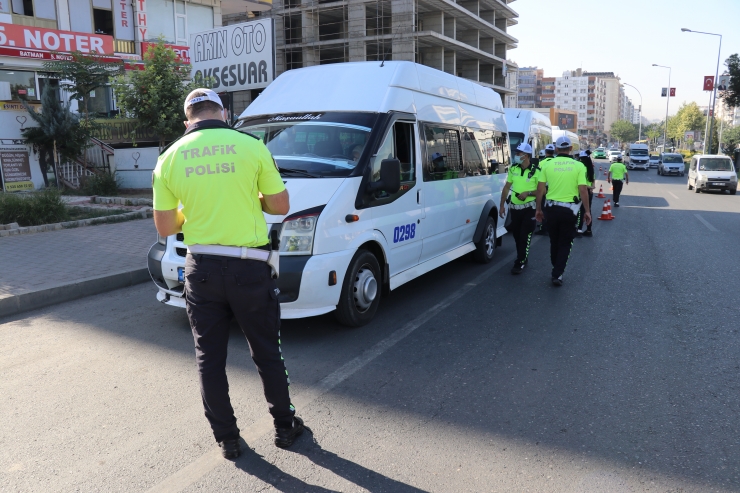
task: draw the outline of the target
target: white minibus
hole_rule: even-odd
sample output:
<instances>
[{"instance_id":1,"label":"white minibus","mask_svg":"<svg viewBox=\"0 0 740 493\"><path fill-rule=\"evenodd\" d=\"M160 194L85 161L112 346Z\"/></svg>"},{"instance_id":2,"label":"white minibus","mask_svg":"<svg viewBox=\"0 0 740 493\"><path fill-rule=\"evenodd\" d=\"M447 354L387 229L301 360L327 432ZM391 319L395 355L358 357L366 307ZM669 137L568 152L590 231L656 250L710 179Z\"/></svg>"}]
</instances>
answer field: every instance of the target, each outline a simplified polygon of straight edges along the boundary
<instances>
[{"instance_id":1,"label":"white minibus","mask_svg":"<svg viewBox=\"0 0 740 493\"><path fill-rule=\"evenodd\" d=\"M372 320L382 296L405 283L468 253L481 263L490 262L505 230L498 218L498 206L510 159L506 124L500 96L491 89L413 62L388 61L332 64L291 70L280 75L241 115L234 128L261 138L273 154L290 195L291 209L286 216L264 215L270 229L280 235L279 295L282 319L316 316L334 311L341 324L358 327ZM162 303L183 307L183 275L188 239L181 234L158 240L149 253L149 268Z\"/></svg>"},{"instance_id":2,"label":"white minibus","mask_svg":"<svg viewBox=\"0 0 740 493\"><path fill-rule=\"evenodd\" d=\"M522 143L528 143L532 148L532 157L539 157L539 151L544 150L545 146L553 142L551 123L549 119L540 113L531 110L507 108L505 113L511 151L513 155L517 146Z\"/></svg>"},{"instance_id":3,"label":"white minibus","mask_svg":"<svg viewBox=\"0 0 740 493\"><path fill-rule=\"evenodd\" d=\"M572 155L574 159L578 159L580 150L581 150L579 138L577 134L573 132L567 130L563 130L556 126L552 126L552 136L553 142L561 136L567 136L571 140L572 146Z\"/></svg>"}]
</instances>

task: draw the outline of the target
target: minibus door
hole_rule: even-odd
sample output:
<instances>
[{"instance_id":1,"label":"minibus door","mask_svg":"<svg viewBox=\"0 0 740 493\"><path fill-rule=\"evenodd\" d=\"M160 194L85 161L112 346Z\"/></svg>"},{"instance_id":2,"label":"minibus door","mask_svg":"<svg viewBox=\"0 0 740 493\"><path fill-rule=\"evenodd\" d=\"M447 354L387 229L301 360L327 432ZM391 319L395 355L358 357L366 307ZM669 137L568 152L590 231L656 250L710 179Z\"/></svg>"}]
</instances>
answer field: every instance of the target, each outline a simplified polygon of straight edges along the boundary
<instances>
[{"instance_id":1,"label":"minibus door","mask_svg":"<svg viewBox=\"0 0 740 493\"><path fill-rule=\"evenodd\" d=\"M422 248L423 208L423 199L417 181L417 148L415 140L415 124L410 122L396 121L389 130L377 153L372 159L372 182L379 179L380 164L383 159L394 158L399 160L401 167L401 188L397 193L375 192L370 200L374 228L383 234L390 249L388 262L391 277L418 264Z\"/></svg>"}]
</instances>

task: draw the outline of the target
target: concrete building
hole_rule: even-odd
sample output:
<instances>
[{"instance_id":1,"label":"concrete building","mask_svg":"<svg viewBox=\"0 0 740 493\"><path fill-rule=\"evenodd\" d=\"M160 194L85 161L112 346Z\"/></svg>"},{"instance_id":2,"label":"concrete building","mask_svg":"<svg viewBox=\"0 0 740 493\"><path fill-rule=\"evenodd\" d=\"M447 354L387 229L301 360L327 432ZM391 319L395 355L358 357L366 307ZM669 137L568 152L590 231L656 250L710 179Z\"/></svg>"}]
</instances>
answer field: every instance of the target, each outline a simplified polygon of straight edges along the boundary
<instances>
[{"instance_id":1,"label":"concrete building","mask_svg":"<svg viewBox=\"0 0 740 493\"><path fill-rule=\"evenodd\" d=\"M475 81L500 93L505 106L516 106L516 64L507 60L508 51L516 47L517 39L507 33L508 28L517 23L518 15L509 5L513 0L463 0L456 2L444 0L346 0L341 2L317 0L275 0L271 11L259 13L259 17L271 17L275 20L276 42L276 76L291 69L323 64L358 61L403 60L416 62ZM224 24L242 22L255 15L250 13L225 17ZM237 112L241 109L235 104L233 111Z\"/></svg>"},{"instance_id":2,"label":"concrete building","mask_svg":"<svg viewBox=\"0 0 740 493\"><path fill-rule=\"evenodd\" d=\"M541 101L541 108L551 108L555 107L556 81L556 77L543 77L541 83L542 90Z\"/></svg>"},{"instance_id":3,"label":"concrete building","mask_svg":"<svg viewBox=\"0 0 740 493\"><path fill-rule=\"evenodd\" d=\"M517 108L537 108L542 107L542 82L544 70L536 67L520 67L518 71L517 82Z\"/></svg>"},{"instance_id":4,"label":"concrete building","mask_svg":"<svg viewBox=\"0 0 740 493\"><path fill-rule=\"evenodd\" d=\"M623 100L620 96L623 89L620 82L620 78L612 72L584 72L583 76L593 76L604 82L605 86L603 125L604 133L610 135L611 126L615 121L619 120L623 113Z\"/></svg>"},{"instance_id":5,"label":"concrete building","mask_svg":"<svg viewBox=\"0 0 740 493\"><path fill-rule=\"evenodd\" d=\"M567 110L577 111L578 117L578 134L590 141L598 141L604 132L604 118L606 90L605 82L596 76L586 75L579 69L577 70L564 72L562 77L555 78L554 88L555 92L554 107ZM543 108L545 104L545 87L550 85L545 83L543 78Z\"/></svg>"}]
</instances>

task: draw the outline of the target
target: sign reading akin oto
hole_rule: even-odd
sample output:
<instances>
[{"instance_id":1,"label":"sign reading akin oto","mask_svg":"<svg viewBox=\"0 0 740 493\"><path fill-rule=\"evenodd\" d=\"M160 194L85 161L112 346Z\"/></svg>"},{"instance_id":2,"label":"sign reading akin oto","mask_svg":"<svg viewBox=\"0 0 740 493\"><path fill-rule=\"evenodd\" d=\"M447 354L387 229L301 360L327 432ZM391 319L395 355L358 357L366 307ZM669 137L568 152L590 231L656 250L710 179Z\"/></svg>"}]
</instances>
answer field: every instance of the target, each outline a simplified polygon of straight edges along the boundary
<instances>
[{"instance_id":1,"label":"sign reading akin oto","mask_svg":"<svg viewBox=\"0 0 740 493\"><path fill-rule=\"evenodd\" d=\"M274 23L273 19L264 19L219 28L191 35L190 40L190 59L193 69L193 78L197 80L211 79L211 88L217 92L228 92L264 88L274 80L275 68L275 54Z\"/></svg>"}]
</instances>

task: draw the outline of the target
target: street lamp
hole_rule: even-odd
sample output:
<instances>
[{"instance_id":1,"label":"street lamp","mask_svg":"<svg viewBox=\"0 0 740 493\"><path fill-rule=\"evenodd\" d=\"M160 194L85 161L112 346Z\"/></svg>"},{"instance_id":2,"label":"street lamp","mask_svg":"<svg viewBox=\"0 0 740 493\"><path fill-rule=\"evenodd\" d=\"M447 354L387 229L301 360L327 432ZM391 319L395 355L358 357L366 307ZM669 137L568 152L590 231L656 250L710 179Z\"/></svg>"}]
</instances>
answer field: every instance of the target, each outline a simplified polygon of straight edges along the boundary
<instances>
[{"instance_id":1,"label":"street lamp","mask_svg":"<svg viewBox=\"0 0 740 493\"><path fill-rule=\"evenodd\" d=\"M718 73L720 62L722 35L714 33L695 31L685 28L681 28L681 32L689 32L717 36L720 38L716 72L714 82L714 86L712 94L712 106L708 142L708 151L706 147L704 151L706 154L707 152L711 153L712 141L712 135L713 131L716 97L716 88L718 80Z\"/></svg>"},{"instance_id":2,"label":"street lamp","mask_svg":"<svg viewBox=\"0 0 740 493\"><path fill-rule=\"evenodd\" d=\"M642 140L641 137L641 128L642 126L641 121L641 117L642 97L640 91L634 86L630 84L626 83L622 83L627 86L631 87L637 91L640 96L641 99L639 111L639 132L638 141Z\"/></svg>"},{"instance_id":3,"label":"street lamp","mask_svg":"<svg viewBox=\"0 0 740 493\"><path fill-rule=\"evenodd\" d=\"M665 68L669 69L669 73L667 93L666 115L665 122L664 131L663 148L663 152L667 152L666 149L667 140L668 107L669 109L670 90L671 67L664 66L656 64L651 65L655 67Z\"/></svg>"}]
</instances>

